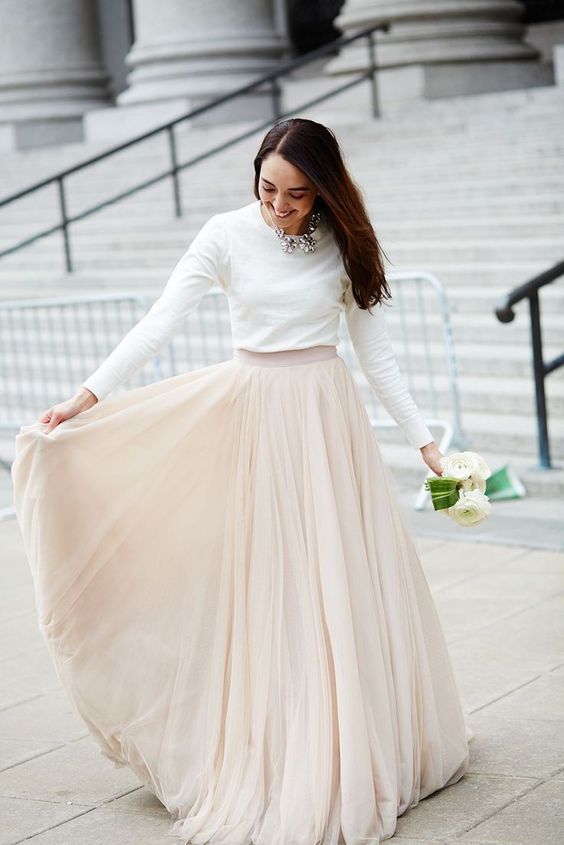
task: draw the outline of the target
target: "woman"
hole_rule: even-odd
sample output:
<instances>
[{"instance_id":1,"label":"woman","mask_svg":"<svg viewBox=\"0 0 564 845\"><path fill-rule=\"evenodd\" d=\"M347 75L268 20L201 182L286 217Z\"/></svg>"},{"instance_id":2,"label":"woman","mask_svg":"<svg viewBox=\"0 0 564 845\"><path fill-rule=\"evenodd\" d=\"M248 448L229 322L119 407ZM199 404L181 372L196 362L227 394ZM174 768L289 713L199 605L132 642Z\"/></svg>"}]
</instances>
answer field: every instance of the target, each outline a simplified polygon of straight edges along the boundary
<instances>
[{"instance_id":1,"label":"woman","mask_svg":"<svg viewBox=\"0 0 564 845\"><path fill-rule=\"evenodd\" d=\"M292 119L277 122L266 135L255 159L254 202L210 217L179 261L159 298L73 397L54 406L18 434L13 474L16 510L34 577L39 623L64 686L103 753L119 765L128 765L172 813L170 833L184 842L271 845L374 845L393 835L398 816L431 793L460 779L467 769L469 737L442 630L409 527L353 377L336 350L338 322L343 312L360 362L371 384L425 463L440 475L440 452L402 380L385 327L382 299L389 296L379 246L359 192L347 171L334 133L314 120ZM216 282L230 299L234 358L105 399L106 395L157 352Z\"/></svg>"}]
</instances>

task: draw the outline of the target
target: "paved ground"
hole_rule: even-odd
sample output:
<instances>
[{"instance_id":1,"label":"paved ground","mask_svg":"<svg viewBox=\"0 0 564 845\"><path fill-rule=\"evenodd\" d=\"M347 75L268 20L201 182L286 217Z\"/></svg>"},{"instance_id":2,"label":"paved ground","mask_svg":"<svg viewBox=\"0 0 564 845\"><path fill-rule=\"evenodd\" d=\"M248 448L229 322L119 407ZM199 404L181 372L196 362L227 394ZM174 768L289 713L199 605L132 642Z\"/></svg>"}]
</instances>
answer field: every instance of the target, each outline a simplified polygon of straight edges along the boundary
<instances>
[{"instance_id":1,"label":"paved ground","mask_svg":"<svg viewBox=\"0 0 564 845\"><path fill-rule=\"evenodd\" d=\"M529 548L544 549L564 552L564 499L551 499L528 497L511 500L492 501L492 510L489 516L480 523L463 529L451 520L435 512L430 504L423 510L415 511L413 507L414 493L412 489L399 491L414 531L419 536L457 541L462 538L473 543L485 543L524 546Z\"/></svg>"},{"instance_id":2,"label":"paved ground","mask_svg":"<svg viewBox=\"0 0 564 845\"><path fill-rule=\"evenodd\" d=\"M462 528L456 541L416 536L423 562L445 630L468 721L477 735L472 741L470 771L456 784L428 797L398 820L396 835L388 841L404 845L452 845L562 845L564 818L564 553L523 546L472 542ZM101 754L63 692L36 624L32 582L15 519L0 520L0 818L0 845L28 842L44 845L170 845L169 816L154 796L140 783L129 769L115 769Z\"/></svg>"}]
</instances>

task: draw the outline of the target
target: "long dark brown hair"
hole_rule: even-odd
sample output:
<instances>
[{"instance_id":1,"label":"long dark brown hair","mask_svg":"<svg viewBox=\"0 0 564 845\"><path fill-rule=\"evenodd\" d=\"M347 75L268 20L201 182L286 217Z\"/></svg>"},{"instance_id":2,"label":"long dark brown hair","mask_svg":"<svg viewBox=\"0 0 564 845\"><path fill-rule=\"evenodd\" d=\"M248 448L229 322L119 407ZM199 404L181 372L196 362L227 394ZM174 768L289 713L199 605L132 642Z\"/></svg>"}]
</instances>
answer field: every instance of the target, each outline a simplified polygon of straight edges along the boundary
<instances>
[{"instance_id":1,"label":"long dark brown hair","mask_svg":"<svg viewBox=\"0 0 564 845\"><path fill-rule=\"evenodd\" d=\"M272 152L278 154L303 172L314 184L318 192L313 208L321 212L332 229L341 254L344 267L351 282L351 290L360 308L367 309L392 296L385 275L382 257L384 253L379 243L365 207L361 192L347 170L339 144L332 130L313 120L302 118L290 118L277 121L265 135L254 161L254 195L260 200L259 180L262 163Z\"/></svg>"}]
</instances>

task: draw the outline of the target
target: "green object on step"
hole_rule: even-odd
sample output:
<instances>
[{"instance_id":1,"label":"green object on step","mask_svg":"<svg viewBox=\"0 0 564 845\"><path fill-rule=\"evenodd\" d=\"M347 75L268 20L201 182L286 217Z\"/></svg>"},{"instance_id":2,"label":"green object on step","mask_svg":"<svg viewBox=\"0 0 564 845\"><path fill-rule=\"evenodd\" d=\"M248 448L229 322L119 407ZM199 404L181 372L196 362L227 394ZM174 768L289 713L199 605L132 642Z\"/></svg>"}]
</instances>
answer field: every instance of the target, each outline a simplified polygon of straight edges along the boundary
<instances>
[{"instance_id":1,"label":"green object on step","mask_svg":"<svg viewBox=\"0 0 564 845\"><path fill-rule=\"evenodd\" d=\"M493 501L497 500L514 499L523 497L527 495L525 487L507 464L494 472L486 481L486 485L485 494Z\"/></svg>"}]
</instances>

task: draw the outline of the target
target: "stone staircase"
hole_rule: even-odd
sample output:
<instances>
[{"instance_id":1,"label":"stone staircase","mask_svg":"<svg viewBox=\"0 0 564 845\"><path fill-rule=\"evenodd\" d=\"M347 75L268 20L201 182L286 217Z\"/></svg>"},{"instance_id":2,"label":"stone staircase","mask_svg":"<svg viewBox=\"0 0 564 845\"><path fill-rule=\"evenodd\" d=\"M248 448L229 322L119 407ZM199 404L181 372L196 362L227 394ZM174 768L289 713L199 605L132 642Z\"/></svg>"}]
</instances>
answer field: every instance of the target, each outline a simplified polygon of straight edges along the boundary
<instances>
[{"instance_id":1,"label":"stone staircase","mask_svg":"<svg viewBox=\"0 0 564 845\"><path fill-rule=\"evenodd\" d=\"M564 369L553 373L546 381L554 471L538 471L528 312L523 302L513 323L502 325L492 313L502 294L564 258L564 89L551 87L414 104L408 113L377 120L370 119L368 109L345 97L297 114L321 121L335 129L352 173L362 190L391 271L417 268L433 273L446 285L451 306L464 426L471 447L485 456L494 470L507 463L519 474L531 496L540 497L557 514L564 492ZM161 183L74 225L72 245L77 270L65 273L59 234L48 237L26 250L0 260L0 296L8 298L106 290L140 290L158 296L174 264L206 218L217 211L235 208L252 200L252 160L263 132L181 175L181 188L186 213L182 219L173 218L171 183ZM69 211L76 212L161 170L167 163L165 139L153 139L69 179ZM4 157L0 162L2 196L100 151L92 145L73 145ZM56 190L49 188L0 212L0 245L6 246L57 220ZM419 455L405 445L397 431L383 429L377 434L401 486L415 490L424 475ZM563 352L564 284L561 280L541 290L541 308L546 358ZM247 128L243 123L226 127L193 128L177 132L180 158L185 159ZM438 342L432 352L438 369L437 386L443 407L448 403L447 381L441 373L443 354ZM308 97L308 79L287 84L286 99L291 104L299 89L301 102ZM416 366L410 383L415 391L424 384L425 365ZM417 320L413 318L413 338L417 343Z\"/></svg>"}]
</instances>

